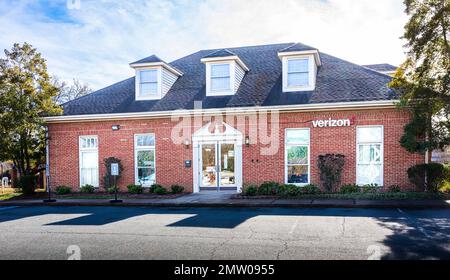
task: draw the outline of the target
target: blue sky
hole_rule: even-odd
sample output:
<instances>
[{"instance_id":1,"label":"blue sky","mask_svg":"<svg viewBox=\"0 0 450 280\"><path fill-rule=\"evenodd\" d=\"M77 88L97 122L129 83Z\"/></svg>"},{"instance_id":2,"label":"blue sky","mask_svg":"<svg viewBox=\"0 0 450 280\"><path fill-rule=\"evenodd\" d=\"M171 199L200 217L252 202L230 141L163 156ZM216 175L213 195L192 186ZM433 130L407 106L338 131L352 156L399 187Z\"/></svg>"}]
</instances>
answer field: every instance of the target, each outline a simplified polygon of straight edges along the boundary
<instances>
[{"instance_id":1,"label":"blue sky","mask_svg":"<svg viewBox=\"0 0 450 280\"><path fill-rule=\"evenodd\" d=\"M245 0L199 0L195 1L183 0L160 1L130 0L125 1L99 0L1 0L0 5L0 49L10 49L14 42L28 42L37 47L47 60L50 73L68 81L76 78L97 89L132 76L133 72L127 64L154 53L168 61L202 49L289 42L301 42L318 48L322 51L359 64L381 63L385 62L397 65L404 60L403 42L400 38L406 21L402 0Z\"/></svg>"}]
</instances>

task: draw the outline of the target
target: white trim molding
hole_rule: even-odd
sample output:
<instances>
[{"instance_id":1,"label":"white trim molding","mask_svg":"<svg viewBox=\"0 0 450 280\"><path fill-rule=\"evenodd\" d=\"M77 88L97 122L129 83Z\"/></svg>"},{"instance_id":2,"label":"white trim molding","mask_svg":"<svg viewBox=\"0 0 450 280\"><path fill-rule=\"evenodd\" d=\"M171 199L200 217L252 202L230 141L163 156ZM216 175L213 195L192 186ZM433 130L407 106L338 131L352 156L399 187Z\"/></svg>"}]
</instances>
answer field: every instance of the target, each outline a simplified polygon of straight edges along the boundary
<instances>
[{"instance_id":1,"label":"white trim molding","mask_svg":"<svg viewBox=\"0 0 450 280\"><path fill-rule=\"evenodd\" d=\"M164 111L147 112L125 113L97 114L58 116L43 117L46 123L60 123L69 122L92 121L119 120L136 119L142 119L165 118L173 116L181 116L202 114L206 116L210 115L225 114L236 115L256 113L260 111L278 111L281 113L295 112L330 111L365 110L391 109L396 107L398 100L380 100L376 101L362 101L348 102L326 103L270 106L257 106L214 109L200 109L186 110Z\"/></svg>"}]
</instances>

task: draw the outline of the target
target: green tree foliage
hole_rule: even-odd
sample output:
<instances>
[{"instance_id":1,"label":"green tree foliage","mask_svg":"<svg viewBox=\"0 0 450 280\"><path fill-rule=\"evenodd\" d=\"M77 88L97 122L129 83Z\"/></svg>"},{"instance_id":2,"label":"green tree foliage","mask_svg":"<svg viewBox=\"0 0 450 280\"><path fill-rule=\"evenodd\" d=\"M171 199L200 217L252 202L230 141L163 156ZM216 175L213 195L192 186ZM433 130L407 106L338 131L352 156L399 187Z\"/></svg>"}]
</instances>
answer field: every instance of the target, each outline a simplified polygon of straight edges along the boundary
<instances>
[{"instance_id":1,"label":"green tree foliage","mask_svg":"<svg viewBox=\"0 0 450 280\"><path fill-rule=\"evenodd\" d=\"M37 164L41 164L45 154L45 130L42 116L59 114L63 111L51 99L58 94L58 89L52 85L47 69L46 63L39 52L28 43L21 45L15 43L11 51L5 50L5 58L0 59L0 161L12 160L17 168L20 175L27 175L32 173Z\"/></svg>"},{"instance_id":2,"label":"green tree foliage","mask_svg":"<svg viewBox=\"0 0 450 280\"><path fill-rule=\"evenodd\" d=\"M412 114L412 120L405 128L404 134L400 141L402 146L411 152L420 152L431 151L438 148L442 148L450 143L450 95L449 91L450 73L450 47L449 43L450 9L450 0L405 0L406 10L409 20L405 26L404 38L407 42L405 46L407 50L407 59L397 71L390 86L400 91L400 107L409 109Z\"/></svg>"}]
</instances>

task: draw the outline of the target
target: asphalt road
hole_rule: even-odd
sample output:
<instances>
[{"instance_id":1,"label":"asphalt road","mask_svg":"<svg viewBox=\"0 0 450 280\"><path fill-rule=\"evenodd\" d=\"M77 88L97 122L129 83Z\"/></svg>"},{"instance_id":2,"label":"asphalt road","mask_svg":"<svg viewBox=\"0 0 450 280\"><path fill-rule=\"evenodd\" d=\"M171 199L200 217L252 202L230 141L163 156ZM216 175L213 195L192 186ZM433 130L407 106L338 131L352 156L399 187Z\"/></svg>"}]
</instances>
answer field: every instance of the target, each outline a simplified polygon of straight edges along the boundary
<instances>
[{"instance_id":1,"label":"asphalt road","mask_svg":"<svg viewBox=\"0 0 450 280\"><path fill-rule=\"evenodd\" d=\"M0 207L0 259L66 259L70 258L93 259L209 259L229 260L242 259L445 259L450 259L450 210L354 209L289 209L275 208L253 209L227 208L151 208L91 207Z\"/></svg>"}]
</instances>

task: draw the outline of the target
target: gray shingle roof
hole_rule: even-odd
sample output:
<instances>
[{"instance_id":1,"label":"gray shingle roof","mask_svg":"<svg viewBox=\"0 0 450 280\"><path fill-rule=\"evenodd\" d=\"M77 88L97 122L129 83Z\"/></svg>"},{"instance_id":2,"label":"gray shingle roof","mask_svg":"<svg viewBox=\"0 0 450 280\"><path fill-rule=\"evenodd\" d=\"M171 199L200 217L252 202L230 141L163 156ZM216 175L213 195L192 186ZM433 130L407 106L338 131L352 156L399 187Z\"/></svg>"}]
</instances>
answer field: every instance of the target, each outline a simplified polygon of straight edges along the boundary
<instances>
[{"instance_id":1,"label":"gray shingle roof","mask_svg":"<svg viewBox=\"0 0 450 280\"><path fill-rule=\"evenodd\" d=\"M292 49L293 43L233 48L227 50L237 55L251 69L246 74L236 94L232 96L216 97L207 97L205 89L205 65L200 60L206 56L221 50L203 50L171 62L170 65L182 71L184 75L178 79L169 91L161 100L135 101L135 78L133 77L64 104L64 115L75 115L138 112L165 111L180 109L193 109L195 101L203 101L203 108L219 108L253 106L262 106L340 102L386 100L395 98L393 91L388 88L387 84L391 79L387 76L327 54L321 53L322 66L318 70L315 90L308 92L282 92L282 65L277 53L283 50Z\"/></svg>"},{"instance_id":2,"label":"gray shingle roof","mask_svg":"<svg viewBox=\"0 0 450 280\"><path fill-rule=\"evenodd\" d=\"M204 58L209 58L222 57L231 56L235 56L236 54L232 52L227 49L220 49L222 50L215 51L203 57Z\"/></svg>"},{"instance_id":3,"label":"gray shingle roof","mask_svg":"<svg viewBox=\"0 0 450 280\"><path fill-rule=\"evenodd\" d=\"M151 55L151 56L144 58L140 60L136 61L130 64L147 63L156 63L160 62L165 63L164 61L157 56L155 55Z\"/></svg>"},{"instance_id":4,"label":"gray shingle roof","mask_svg":"<svg viewBox=\"0 0 450 280\"><path fill-rule=\"evenodd\" d=\"M286 52L305 51L310 50L316 50L318 49L299 43L294 43L289 46L285 48L280 50L279 52L281 53Z\"/></svg>"},{"instance_id":5,"label":"gray shingle roof","mask_svg":"<svg viewBox=\"0 0 450 280\"><path fill-rule=\"evenodd\" d=\"M373 70L375 71L384 72L386 72L395 71L397 68L398 67L385 63L383 64L378 64L364 65L362 66Z\"/></svg>"}]
</instances>

